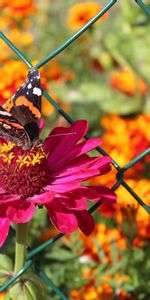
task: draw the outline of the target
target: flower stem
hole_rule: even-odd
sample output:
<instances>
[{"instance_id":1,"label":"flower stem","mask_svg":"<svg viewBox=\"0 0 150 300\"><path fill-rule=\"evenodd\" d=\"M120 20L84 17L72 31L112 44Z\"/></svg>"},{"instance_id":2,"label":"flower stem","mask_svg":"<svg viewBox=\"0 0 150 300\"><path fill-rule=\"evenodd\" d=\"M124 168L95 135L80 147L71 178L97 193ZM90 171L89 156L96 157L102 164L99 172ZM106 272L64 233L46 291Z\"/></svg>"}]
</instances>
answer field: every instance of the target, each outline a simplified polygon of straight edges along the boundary
<instances>
[{"instance_id":1,"label":"flower stem","mask_svg":"<svg viewBox=\"0 0 150 300\"><path fill-rule=\"evenodd\" d=\"M28 223L21 223L16 225L16 241L15 258L15 265L14 272L16 273L22 269L24 265L25 259L26 249L28 237Z\"/></svg>"}]
</instances>

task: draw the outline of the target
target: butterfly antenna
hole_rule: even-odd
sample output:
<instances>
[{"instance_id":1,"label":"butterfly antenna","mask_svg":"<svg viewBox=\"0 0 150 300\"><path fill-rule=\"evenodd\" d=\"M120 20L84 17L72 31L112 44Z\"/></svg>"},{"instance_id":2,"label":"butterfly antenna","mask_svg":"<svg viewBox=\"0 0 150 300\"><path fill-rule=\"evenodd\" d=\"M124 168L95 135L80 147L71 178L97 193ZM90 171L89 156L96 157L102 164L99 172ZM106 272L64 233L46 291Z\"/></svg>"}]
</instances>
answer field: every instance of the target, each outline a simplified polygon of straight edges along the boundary
<instances>
[{"instance_id":1,"label":"butterfly antenna","mask_svg":"<svg viewBox=\"0 0 150 300\"><path fill-rule=\"evenodd\" d=\"M74 132L70 133L66 133L62 134L64 133L60 134L53 134L47 137L46 140L48 138L55 137L64 136L73 135L77 134L77 132Z\"/></svg>"}]
</instances>

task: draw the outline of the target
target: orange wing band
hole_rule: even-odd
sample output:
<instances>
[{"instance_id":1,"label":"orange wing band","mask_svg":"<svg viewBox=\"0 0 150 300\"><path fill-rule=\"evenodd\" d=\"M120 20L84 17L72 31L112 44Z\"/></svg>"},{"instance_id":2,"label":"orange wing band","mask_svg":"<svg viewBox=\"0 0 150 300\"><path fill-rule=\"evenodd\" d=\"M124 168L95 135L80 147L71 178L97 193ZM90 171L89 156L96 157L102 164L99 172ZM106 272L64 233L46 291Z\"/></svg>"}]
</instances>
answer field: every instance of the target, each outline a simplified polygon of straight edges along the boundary
<instances>
[{"instance_id":1,"label":"orange wing band","mask_svg":"<svg viewBox=\"0 0 150 300\"><path fill-rule=\"evenodd\" d=\"M29 109L32 113L33 114L34 114L37 119L40 119L41 118L41 114L39 110L37 110L39 109L35 107L32 102L31 102L23 96L21 96L17 98L15 104L17 106L25 105L25 106L29 108Z\"/></svg>"},{"instance_id":2,"label":"orange wing band","mask_svg":"<svg viewBox=\"0 0 150 300\"><path fill-rule=\"evenodd\" d=\"M4 107L4 109L8 112L10 112L11 108L12 110L13 104L13 99L11 98L9 98L3 107Z\"/></svg>"}]
</instances>

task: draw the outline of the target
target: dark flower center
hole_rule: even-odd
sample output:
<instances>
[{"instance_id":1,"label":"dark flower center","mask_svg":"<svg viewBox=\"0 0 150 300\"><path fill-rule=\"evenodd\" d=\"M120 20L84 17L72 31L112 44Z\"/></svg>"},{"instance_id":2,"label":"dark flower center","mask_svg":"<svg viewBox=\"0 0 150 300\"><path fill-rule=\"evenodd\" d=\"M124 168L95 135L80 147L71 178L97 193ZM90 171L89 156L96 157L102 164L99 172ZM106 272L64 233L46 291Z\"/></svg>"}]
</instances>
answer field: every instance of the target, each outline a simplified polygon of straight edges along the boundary
<instances>
[{"instance_id":1,"label":"dark flower center","mask_svg":"<svg viewBox=\"0 0 150 300\"><path fill-rule=\"evenodd\" d=\"M26 153L22 153L22 150L16 148L12 148L9 152L6 148L4 151L2 146L2 150L0 153L0 187L4 189L8 194L15 194L19 195L23 198L27 198L42 192L42 187L48 183L48 175L46 163L46 156L43 152L43 150L38 148L33 151Z\"/></svg>"}]
</instances>

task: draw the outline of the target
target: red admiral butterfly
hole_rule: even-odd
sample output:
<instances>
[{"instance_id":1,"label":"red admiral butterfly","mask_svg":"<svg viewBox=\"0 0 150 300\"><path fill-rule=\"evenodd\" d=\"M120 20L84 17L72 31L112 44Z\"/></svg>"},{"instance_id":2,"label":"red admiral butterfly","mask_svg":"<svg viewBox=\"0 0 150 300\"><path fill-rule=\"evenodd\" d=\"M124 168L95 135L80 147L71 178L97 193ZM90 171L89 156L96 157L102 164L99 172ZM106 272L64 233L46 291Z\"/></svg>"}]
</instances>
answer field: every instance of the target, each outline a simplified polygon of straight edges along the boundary
<instances>
[{"instance_id":1,"label":"red admiral butterfly","mask_svg":"<svg viewBox=\"0 0 150 300\"><path fill-rule=\"evenodd\" d=\"M32 67L29 71L27 78L25 82L16 92L12 97L7 100L3 107L0 107L0 137L13 142L24 150L28 150L32 148L38 140L39 134L39 121L41 117L41 98L42 92L40 82L40 76L38 71L36 67Z\"/></svg>"}]
</instances>

